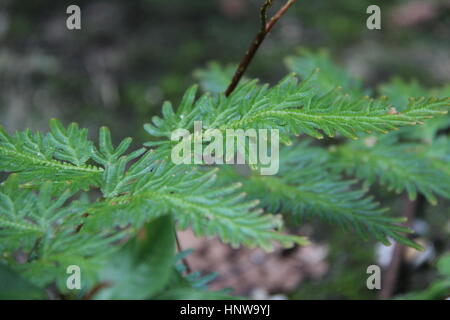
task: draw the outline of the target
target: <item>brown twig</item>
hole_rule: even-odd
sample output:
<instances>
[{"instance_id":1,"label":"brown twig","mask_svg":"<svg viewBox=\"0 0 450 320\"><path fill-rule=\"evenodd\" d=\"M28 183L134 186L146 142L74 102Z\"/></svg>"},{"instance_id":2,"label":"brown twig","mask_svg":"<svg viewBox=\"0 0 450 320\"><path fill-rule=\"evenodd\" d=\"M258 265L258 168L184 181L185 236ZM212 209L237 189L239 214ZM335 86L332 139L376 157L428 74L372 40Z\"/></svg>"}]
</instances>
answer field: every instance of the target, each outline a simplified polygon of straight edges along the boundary
<instances>
[{"instance_id":1,"label":"brown twig","mask_svg":"<svg viewBox=\"0 0 450 320\"><path fill-rule=\"evenodd\" d=\"M269 33L273 27L278 21L288 10L297 0L289 0L284 4L282 8L279 9L279 10L271 19L267 24L266 27L266 33Z\"/></svg>"},{"instance_id":2,"label":"brown twig","mask_svg":"<svg viewBox=\"0 0 450 320\"><path fill-rule=\"evenodd\" d=\"M82 228L84 225L84 223L82 223L78 225L75 230L75 233L79 233ZM90 215L88 213L84 213L82 216L82 217L86 218Z\"/></svg>"},{"instance_id":3,"label":"brown twig","mask_svg":"<svg viewBox=\"0 0 450 320\"><path fill-rule=\"evenodd\" d=\"M230 84L225 92L225 96L229 96L235 89L239 83L241 79L254 57L257 51L268 34L274 26L287 11L297 0L288 0L270 20L271 21L267 22L267 10L271 7L273 0L266 0L262 6L260 11L261 17L261 26L260 30L251 44L245 55L237 68Z\"/></svg>"},{"instance_id":4,"label":"brown twig","mask_svg":"<svg viewBox=\"0 0 450 320\"><path fill-rule=\"evenodd\" d=\"M37 256L37 252L42 240L42 237L39 237L35 242L33 246L28 255L27 260L29 262L30 262L36 258L32 255L36 252L36 254Z\"/></svg>"},{"instance_id":5,"label":"brown twig","mask_svg":"<svg viewBox=\"0 0 450 320\"><path fill-rule=\"evenodd\" d=\"M391 298L394 294L397 286L398 278L402 264L403 259L405 250L406 247L400 244L395 243L390 263L385 272L385 277L383 277L382 289L381 290L378 297L380 299L387 299ZM412 201L405 195L403 202L403 216L408 219L405 223L405 226L410 227L413 221L417 207L417 200Z\"/></svg>"},{"instance_id":6,"label":"brown twig","mask_svg":"<svg viewBox=\"0 0 450 320\"><path fill-rule=\"evenodd\" d=\"M107 282L101 282L95 286L83 296L82 300L92 300L96 294L102 290L111 286L111 283Z\"/></svg>"},{"instance_id":7,"label":"brown twig","mask_svg":"<svg viewBox=\"0 0 450 320\"><path fill-rule=\"evenodd\" d=\"M183 250L181 246L181 244L177 233L175 229L175 236L177 247L178 252L182 252ZM183 264L185 267L188 274L192 272L192 269L191 269L189 264L186 258L183 258L182 260Z\"/></svg>"}]
</instances>

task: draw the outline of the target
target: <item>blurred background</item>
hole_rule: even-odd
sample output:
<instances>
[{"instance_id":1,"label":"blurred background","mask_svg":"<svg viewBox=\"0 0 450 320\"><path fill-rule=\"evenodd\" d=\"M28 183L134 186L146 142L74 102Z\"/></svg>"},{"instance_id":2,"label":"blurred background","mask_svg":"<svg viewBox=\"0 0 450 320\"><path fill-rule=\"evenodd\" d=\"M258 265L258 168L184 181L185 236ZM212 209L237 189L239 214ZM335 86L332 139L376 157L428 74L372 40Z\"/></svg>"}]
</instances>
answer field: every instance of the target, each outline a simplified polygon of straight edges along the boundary
<instances>
[{"instance_id":1,"label":"blurred background","mask_svg":"<svg viewBox=\"0 0 450 320\"><path fill-rule=\"evenodd\" d=\"M238 63L259 27L259 6L262 0L89 0L85 1L15 0L0 0L0 121L9 131L28 128L46 130L48 119L56 117L66 122L75 121L88 128L94 137L99 126L105 125L111 127L116 140L133 135L136 145L147 139L141 125L149 121L152 115L159 113L162 102L166 100L178 103L184 91L195 81L196 70L203 68L212 60L226 66ZM285 74L284 58L295 53L297 48L326 49L333 59L363 81L366 86L374 88L395 76L408 80L415 79L425 87L440 86L450 81L450 0L377 1L373 0L299 0L276 26L259 51L247 74L273 84ZM180 235L184 249L191 248L196 250L188 259L193 269L206 273L216 271L220 274L210 283L213 289L233 287L235 293L254 298L338 299L376 298L378 293L366 288L366 266L376 263L381 265L383 256L392 253L377 249L374 243L357 241L333 227L316 223L302 226L302 232L310 236L314 243L308 247L269 254L247 249L233 250L214 240L198 240L187 231ZM450 231L448 202L426 210L430 210L420 222L426 239L427 255L411 253L402 267L401 278L394 291L395 295L425 288L435 276L436 271L432 263L434 257L447 250ZM366 8L374 3L381 7L382 30L366 29ZM74 3L81 7L81 30L67 30L66 25L66 7ZM389 207L399 205L391 195L383 195ZM275 0L273 11L284 1Z\"/></svg>"}]
</instances>

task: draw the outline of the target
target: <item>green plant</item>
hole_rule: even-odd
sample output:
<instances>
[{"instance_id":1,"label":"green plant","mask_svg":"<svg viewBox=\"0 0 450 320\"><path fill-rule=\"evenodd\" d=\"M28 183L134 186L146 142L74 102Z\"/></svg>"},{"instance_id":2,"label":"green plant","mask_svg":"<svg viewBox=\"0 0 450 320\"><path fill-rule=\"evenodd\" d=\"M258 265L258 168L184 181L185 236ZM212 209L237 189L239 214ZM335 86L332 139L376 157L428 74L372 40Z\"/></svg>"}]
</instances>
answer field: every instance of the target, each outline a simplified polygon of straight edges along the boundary
<instances>
[{"instance_id":1,"label":"green plant","mask_svg":"<svg viewBox=\"0 0 450 320\"><path fill-rule=\"evenodd\" d=\"M401 224L405 218L392 216L367 194L367 188L378 180L384 186L397 192L407 191L412 199L420 192L433 204L438 197L450 198L450 139L439 130L449 126L449 118L443 116L449 108L448 87L430 91L432 96L404 101L405 91L398 87L409 85L397 82L389 83L380 90L389 97L369 98L361 83L333 64L325 53L304 52L285 61L293 73L274 86L262 85L255 80L235 81L236 88L227 90L225 79L230 79L230 72L215 65L198 73L205 92L198 98L198 86L188 89L177 109L167 102L162 106L162 117L155 117L145 128L152 138L143 148L128 152L132 139L128 137L114 147L109 129L104 127L99 130L99 142L95 143L88 138L88 131L73 123L67 127L52 118L48 134L27 130L10 134L0 127L0 170L6 174L0 188L0 279L9 285L0 287L0 296L8 298L48 297L44 290L50 288L51 293L70 298L135 299L162 298L227 298L227 292L207 292L204 287L205 281L185 272L175 254L176 229L192 228L198 236L216 236L235 247L242 245L270 250L276 242L287 247L307 244L306 238L283 232L284 219L295 226L306 218L317 217L354 231L363 238L371 236L388 245L391 239L415 248L421 248L406 236L411 231ZM202 120L204 128L235 129L278 129L282 143L280 173L275 176L261 176L253 169L244 174L231 166L176 165L169 160L174 143L170 138L172 131L182 128L191 130L196 120ZM68 265L78 265L82 271L82 290L69 290L66 285ZM312 141L327 137L336 139L327 141L327 146Z\"/></svg>"},{"instance_id":2,"label":"green plant","mask_svg":"<svg viewBox=\"0 0 450 320\"><path fill-rule=\"evenodd\" d=\"M411 292L407 294L396 297L397 299L414 300L424 300L445 299L449 299L450 281L450 255L447 254L440 257L436 265L439 276L426 288L421 291Z\"/></svg>"}]
</instances>

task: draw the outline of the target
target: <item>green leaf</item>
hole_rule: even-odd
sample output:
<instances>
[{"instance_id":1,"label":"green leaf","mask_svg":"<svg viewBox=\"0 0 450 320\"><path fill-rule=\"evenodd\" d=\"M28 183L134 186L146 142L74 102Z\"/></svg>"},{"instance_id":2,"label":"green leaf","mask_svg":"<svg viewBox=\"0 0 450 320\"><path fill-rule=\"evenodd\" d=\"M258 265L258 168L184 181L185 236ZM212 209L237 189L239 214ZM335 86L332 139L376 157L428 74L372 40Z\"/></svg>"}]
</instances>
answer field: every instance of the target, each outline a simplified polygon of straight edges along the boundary
<instances>
[{"instance_id":1,"label":"green leaf","mask_svg":"<svg viewBox=\"0 0 450 320\"><path fill-rule=\"evenodd\" d=\"M318 218L346 229L353 229L363 240L371 236L387 245L391 244L389 238L407 245L420 249L420 247L403 235L413 231L400 225L403 219L386 215L386 209L380 208L378 203L373 201L372 197L366 196L364 190L360 190L352 186L356 181L343 180L341 176L333 172L333 159L321 148L308 146L307 142L280 149L280 173L275 176L260 176L254 173L249 177L241 178L244 185L243 189L253 198L261 198L262 205L272 212L280 212L289 218L289 221L297 225L307 219ZM236 173L228 171L228 179L233 180L240 179Z\"/></svg>"},{"instance_id":2,"label":"green leaf","mask_svg":"<svg viewBox=\"0 0 450 320\"><path fill-rule=\"evenodd\" d=\"M69 188L76 191L81 189L87 190L92 186L98 185L103 169L85 164L86 160L90 157L90 143L85 140L81 141L86 135L86 131L77 131L77 125L72 125L68 131L62 128L60 122L52 121L52 126L56 127L57 132L69 132L71 138L64 139L64 135L54 132L48 135L44 135L38 132L34 133L29 130L18 132L11 136L0 126L0 171L5 172L13 172L17 173L20 181L30 187L39 186L44 181L52 180L60 189L65 189ZM68 144L64 147L62 147L66 141ZM81 146L76 146L79 141ZM52 137L58 135L58 139Z\"/></svg>"},{"instance_id":3,"label":"green leaf","mask_svg":"<svg viewBox=\"0 0 450 320\"><path fill-rule=\"evenodd\" d=\"M129 154L124 155L133 140L131 138L127 138L122 141L116 149L113 146L109 129L105 127L101 127L99 136L100 144L99 150L95 147L92 148L92 156L94 160L105 168L103 172L102 179L100 183L102 192L105 198L110 198L117 196L120 192L124 192L124 188L139 177L152 169L149 159L152 155L149 153L137 161L128 171L126 170L128 163L138 158L144 154L146 150L145 148L141 148Z\"/></svg>"},{"instance_id":4,"label":"green leaf","mask_svg":"<svg viewBox=\"0 0 450 320\"><path fill-rule=\"evenodd\" d=\"M289 70L299 75L304 79L317 69L321 71L318 73L316 82L317 90L324 92L330 91L337 86L341 86L347 91L353 94L360 95L362 92L362 81L357 80L344 69L333 63L328 52L324 50L316 52L304 48L298 50L298 55L285 58L285 63Z\"/></svg>"},{"instance_id":5,"label":"green leaf","mask_svg":"<svg viewBox=\"0 0 450 320\"><path fill-rule=\"evenodd\" d=\"M384 95L386 95L397 110L402 111L406 109L411 98L418 99L433 96L443 99L449 96L449 93L446 89L446 87L433 89L428 91L422 87L415 81L406 82L398 78L395 78L387 83L381 85L379 91ZM406 139L411 140L413 139L420 142L432 143L437 136L440 130L444 130L450 126L450 116L445 116L437 117L425 122L422 126L407 127L401 128L401 133Z\"/></svg>"},{"instance_id":6,"label":"green leaf","mask_svg":"<svg viewBox=\"0 0 450 320\"><path fill-rule=\"evenodd\" d=\"M96 297L98 299L147 299L160 292L169 280L175 259L175 248L174 227L171 216L167 215L155 220L147 224L144 232L140 232L137 237L131 240L114 256L101 273L102 281L108 283L109 287L101 291Z\"/></svg>"},{"instance_id":7,"label":"green leaf","mask_svg":"<svg viewBox=\"0 0 450 320\"><path fill-rule=\"evenodd\" d=\"M154 136L170 138L173 131L180 128L188 130L192 133L195 121L202 121L203 129L214 128L224 131L228 129L275 129L279 129L282 141L288 141L293 134L305 134L320 139L325 135L333 137L338 133L344 136L354 139L364 133L386 133L400 127L414 125L432 117L446 113L450 104L450 98L436 99L422 99L412 100L404 111L396 112L386 98L372 99L366 96L345 94L337 85L329 90L317 90L318 82L318 70L300 82L294 75L290 75L271 88L266 85L261 86L255 81L243 81L230 96L226 97L222 94L215 95L205 94L193 102L190 88L187 94L190 98L188 103L184 100L176 112L172 108L167 102L164 108L172 112L163 112L162 117L153 117L151 124L146 124L145 128L148 133ZM166 140L166 145L172 142Z\"/></svg>"},{"instance_id":8,"label":"green leaf","mask_svg":"<svg viewBox=\"0 0 450 320\"><path fill-rule=\"evenodd\" d=\"M450 254L446 254L440 258L437 264L438 271L443 275L448 276L450 277Z\"/></svg>"},{"instance_id":9,"label":"green leaf","mask_svg":"<svg viewBox=\"0 0 450 320\"><path fill-rule=\"evenodd\" d=\"M450 177L449 162L438 157L427 154L435 147L414 143L400 142L397 135L391 135L383 137L368 137L364 140L348 143L335 148L331 148L331 153L337 166L349 174L353 174L365 181L368 186L379 180L380 184L398 193L406 191L412 200L419 193L423 194L431 204L437 204L436 194L446 198L450 198Z\"/></svg>"},{"instance_id":10,"label":"green leaf","mask_svg":"<svg viewBox=\"0 0 450 320\"><path fill-rule=\"evenodd\" d=\"M151 170L131 184L125 186L117 191L121 196L109 198L94 204L89 210L92 214L87 221L86 227L97 229L109 223L111 227L118 225L124 227L130 224L136 227L149 220L167 214L172 214L177 222L179 227L183 229L191 227L198 236L218 236L225 242L234 246L245 245L253 247L257 246L269 250L273 247L273 242L277 241L286 246L291 246L295 243L305 244L306 240L301 237L286 235L279 232L282 226L281 218L270 215L263 215L261 210L256 208L258 201L245 201L245 194L237 192L241 184L222 185L216 183L216 170L203 170L182 165L176 165L149 157L149 166ZM157 158L158 154L148 153Z\"/></svg>"},{"instance_id":11,"label":"green leaf","mask_svg":"<svg viewBox=\"0 0 450 320\"><path fill-rule=\"evenodd\" d=\"M50 129L49 137L55 148L55 157L60 160L72 163L77 166L81 166L85 164L90 157L91 147L92 149L92 142L87 139L88 129L79 129L78 124L74 123L70 124L67 129L62 124L58 119L51 119L49 123Z\"/></svg>"},{"instance_id":12,"label":"green leaf","mask_svg":"<svg viewBox=\"0 0 450 320\"><path fill-rule=\"evenodd\" d=\"M240 297L234 297L228 294L221 292L215 292L198 289L192 288L177 288L175 289L169 290L165 292L156 298L160 300L240 300Z\"/></svg>"},{"instance_id":13,"label":"green leaf","mask_svg":"<svg viewBox=\"0 0 450 320\"><path fill-rule=\"evenodd\" d=\"M399 300L403 299L408 300L428 300L447 299L450 291L450 254L445 254L438 259L437 268L441 276L435 280L425 289L420 291L407 293L407 294L396 297Z\"/></svg>"},{"instance_id":14,"label":"green leaf","mask_svg":"<svg viewBox=\"0 0 450 320\"><path fill-rule=\"evenodd\" d=\"M26 258L28 263L17 264L13 261L9 261L24 277L37 286L43 287L55 281L62 292L67 291L66 284L67 276L65 272L68 265L78 265L83 271L82 284L84 290L95 282L97 269L101 264L103 259L112 252L112 243L123 237L122 233L115 231L113 235L106 233L102 228L90 233L82 228L87 203L78 200L70 201L74 193L69 191L61 192L50 182L44 183L38 193L25 189L19 189L16 176L12 175L0 189L0 250L10 255L19 249Z\"/></svg>"},{"instance_id":15,"label":"green leaf","mask_svg":"<svg viewBox=\"0 0 450 320\"><path fill-rule=\"evenodd\" d=\"M195 78L199 80L201 87L204 92L209 92L217 94L225 92L231 80L236 69L236 66L232 65L226 67L222 67L219 63L215 62L210 62L206 68L197 70L194 73Z\"/></svg>"},{"instance_id":16,"label":"green leaf","mask_svg":"<svg viewBox=\"0 0 450 320\"><path fill-rule=\"evenodd\" d=\"M23 278L17 273L8 267L0 263L0 300L17 299L32 300L39 299L43 299L46 297L45 292L32 284Z\"/></svg>"}]
</instances>

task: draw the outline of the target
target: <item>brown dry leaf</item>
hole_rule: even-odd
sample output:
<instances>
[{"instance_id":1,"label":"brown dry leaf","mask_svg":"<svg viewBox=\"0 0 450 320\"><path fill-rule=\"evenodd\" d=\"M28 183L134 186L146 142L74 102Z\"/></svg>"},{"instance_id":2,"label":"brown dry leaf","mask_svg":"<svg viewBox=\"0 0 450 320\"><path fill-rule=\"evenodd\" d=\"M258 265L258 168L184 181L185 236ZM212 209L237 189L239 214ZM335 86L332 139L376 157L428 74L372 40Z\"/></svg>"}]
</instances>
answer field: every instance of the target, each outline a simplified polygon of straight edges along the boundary
<instances>
[{"instance_id":1,"label":"brown dry leaf","mask_svg":"<svg viewBox=\"0 0 450 320\"><path fill-rule=\"evenodd\" d=\"M410 1L400 5L393 10L390 15L391 17L391 21L394 25L399 26L405 27L412 26L428 21L432 19L438 14L439 10L437 3L433 3L430 1L424 1L418 0L416 1Z\"/></svg>"},{"instance_id":2,"label":"brown dry leaf","mask_svg":"<svg viewBox=\"0 0 450 320\"><path fill-rule=\"evenodd\" d=\"M219 290L225 288L233 288L235 294L251 296L257 290L262 290L268 294L283 293L293 290L306 278L319 278L325 275L329 268L326 259L328 252L328 246L315 243L305 247L300 247L287 250L280 247L276 248L274 252L268 253L258 249L251 249L247 248L233 249L216 239L196 238L191 231L187 230L179 233L180 241L184 249L193 248L194 252L187 259L192 269L204 273L218 272L218 277L208 286L213 290Z\"/></svg>"}]
</instances>

